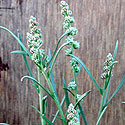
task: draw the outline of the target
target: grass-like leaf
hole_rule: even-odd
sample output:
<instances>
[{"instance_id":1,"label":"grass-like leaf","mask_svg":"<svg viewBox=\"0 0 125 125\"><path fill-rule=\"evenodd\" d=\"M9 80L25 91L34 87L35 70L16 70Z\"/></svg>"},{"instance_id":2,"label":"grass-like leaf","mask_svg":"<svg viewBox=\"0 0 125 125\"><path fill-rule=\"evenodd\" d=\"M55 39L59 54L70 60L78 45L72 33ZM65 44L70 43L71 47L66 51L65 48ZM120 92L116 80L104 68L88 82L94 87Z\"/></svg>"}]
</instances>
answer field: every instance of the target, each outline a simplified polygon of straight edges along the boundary
<instances>
[{"instance_id":1,"label":"grass-like leaf","mask_svg":"<svg viewBox=\"0 0 125 125\"><path fill-rule=\"evenodd\" d=\"M108 105L113 98L117 93L122 86L125 81L125 76L123 76L123 78L118 87L117 88L108 101L105 105L106 107Z\"/></svg>"},{"instance_id":2,"label":"grass-like leaf","mask_svg":"<svg viewBox=\"0 0 125 125\"><path fill-rule=\"evenodd\" d=\"M104 105L105 104L108 98L109 91L111 78L111 73L113 65L110 70L109 77L107 83L106 89L107 87L107 89L104 101ZM116 44L113 56L113 59L114 61L117 53L118 46L118 42L117 40Z\"/></svg>"},{"instance_id":3,"label":"grass-like leaf","mask_svg":"<svg viewBox=\"0 0 125 125\"><path fill-rule=\"evenodd\" d=\"M63 121L63 119L61 117L57 116L56 117L56 118ZM56 116L54 114L51 115Z\"/></svg>"},{"instance_id":4,"label":"grass-like leaf","mask_svg":"<svg viewBox=\"0 0 125 125\"><path fill-rule=\"evenodd\" d=\"M65 95L66 105L68 110L69 103L70 104L69 100L69 96L67 91L68 90L64 89ZM67 86L63 75L63 80L64 88L67 88Z\"/></svg>"},{"instance_id":5,"label":"grass-like leaf","mask_svg":"<svg viewBox=\"0 0 125 125\"><path fill-rule=\"evenodd\" d=\"M74 107L75 109L77 106L79 102L80 104L80 101L88 95L91 91L90 90L88 91L82 95L80 97L76 103Z\"/></svg>"},{"instance_id":6,"label":"grass-like leaf","mask_svg":"<svg viewBox=\"0 0 125 125\"><path fill-rule=\"evenodd\" d=\"M80 108L81 109L80 112L81 112L83 119L86 121L86 119L83 110L82 110L82 107ZM59 111L58 109L57 112L56 112L55 117L53 118L52 123L54 123L56 119L56 116L58 115ZM63 104L65 100L65 94L61 102L61 107ZM80 65L80 71L82 67L82 65ZM79 74L79 72L78 73L76 73L76 77ZM74 81L74 78L73 77L71 81ZM85 125L87 125L86 123ZM72 93L74 95L73 93ZM86 122L87 123L87 122Z\"/></svg>"},{"instance_id":7,"label":"grass-like leaf","mask_svg":"<svg viewBox=\"0 0 125 125\"><path fill-rule=\"evenodd\" d=\"M22 51L16 50L18 51L13 51L10 53L15 54L21 54L28 55L23 51Z\"/></svg>"},{"instance_id":8,"label":"grass-like leaf","mask_svg":"<svg viewBox=\"0 0 125 125\"><path fill-rule=\"evenodd\" d=\"M30 57L31 59L31 54L30 53L20 40L17 36L8 29L2 26L0 26L1 29L5 30L11 34L17 41L20 45Z\"/></svg>"},{"instance_id":9,"label":"grass-like leaf","mask_svg":"<svg viewBox=\"0 0 125 125\"><path fill-rule=\"evenodd\" d=\"M65 36L71 32L72 32L72 30L67 32L66 32L60 37L58 41L55 49L51 58L50 59L49 63L47 64L49 65L54 57L58 48L60 42L63 38Z\"/></svg>"},{"instance_id":10,"label":"grass-like leaf","mask_svg":"<svg viewBox=\"0 0 125 125\"><path fill-rule=\"evenodd\" d=\"M90 77L96 86L102 96L102 93L103 95L102 90L98 85L96 81L93 77L88 69L82 61L77 57L71 54L68 54L77 60L83 67Z\"/></svg>"},{"instance_id":11,"label":"grass-like leaf","mask_svg":"<svg viewBox=\"0 0 125 125\"><path fill-rule=\"evenodd\" d=\"M32 108L34 108L42 117L48 124L49 122L49 125L53 125L53 124L45 115L41 114L39 110L34 106L32 104Z\"/></svg>"},{"instance_id":12,"label":"grass-like leaf","mask_svg":"<svg viewBox=\"0 0 125 125\"><path fill-rule=\"evenodd\" d=\"M100 123L100 121L103 115L107 108L107 106L106 106L101 113L97 121L96 125L99 125Z\"/></svg>"},{"instance_id":13,"label":"grass-like leaf","mask_svg":"<svg viewBox=\"0 0 125 125\"><path fill-rule=\"evenodd\" d=\"M24 61L30 76L33 77L33 75L30 67L27 59L25 54L22 54L23 56ZM36 89L37 93L39 93L39 88L37 84L35 84L34 80L33 82L34 86ZM18 29L19 40L22 42L20 31ZM22 52L23 51L24 53L24 48L23 50L22 46L20 46Z\"/></svg>"},{"instance_id":14,"label":"grass-like leaf","mask_svg":"<svg viewBox=\"0 0 125 125\"><path fill-rule=\"evenodd\" d=\"M118 40L117 40L114 52L113 57L114 61L117 53L118 45Z\"/></svg>"},{"instance_id":15,"label":"grass-like leaf","mask_svg":"<svg viewBox=\"0 0 125 125\"><path fill-rule=\"evenodd\" d=\"M71 90L67 88L62 88L69 92L74 96L76 95L71 91Z\"/></svg>"},{"instance_id":16,"label":"grass-like leaf","mask_svg":"<svg viewBox=\"0 0 125 125\"><path fill-rule=\"evenodd\" d=\"M52 121L52 123L54 123L58 115L59 111L58 109ZM60 104L62 106L65 100L65 96L64 96Z\"/></svg>"},{"instance_id":17,"label":"grass-like leaf","mask_svg":"<svg viewBox=\"0 0 125 125\"><path fill-rule=\"evenodd\" d=\"M80 103L78 103L78 106L81 114L84 121L85 125L88 125L85 115L85 114L82 107Z\"/></svg>"},{"instance_id":18,"label":"grass-like leaf","mask_svg":"<svg viewBox=\"0 0 125 125\"><path fill-rule=\"evenodd\" d=\"M34 78L30 76L25 76L21 78L21 80L22 82L25 78L30 79L39 85L49 96L53 98L53 95L52 97L51 92L42 85Z\"/></svg>"},{"instance_id":19,"label":"grass-like leaf","mask_svg":"<svg viewBox=\"0 0 125 125\"><path fill-rule=\"evenodd\" d=\"M54 70L51 70L50 75L50 76L52 83L53 88L55 93L58 99L56 88L54 80L53 71ZM49 48L48 56L49 54L49 59L51 59L51 50ZM51 67L51 63L52 64L50 61L49 67Z\"/></svg>"}]
</instances>

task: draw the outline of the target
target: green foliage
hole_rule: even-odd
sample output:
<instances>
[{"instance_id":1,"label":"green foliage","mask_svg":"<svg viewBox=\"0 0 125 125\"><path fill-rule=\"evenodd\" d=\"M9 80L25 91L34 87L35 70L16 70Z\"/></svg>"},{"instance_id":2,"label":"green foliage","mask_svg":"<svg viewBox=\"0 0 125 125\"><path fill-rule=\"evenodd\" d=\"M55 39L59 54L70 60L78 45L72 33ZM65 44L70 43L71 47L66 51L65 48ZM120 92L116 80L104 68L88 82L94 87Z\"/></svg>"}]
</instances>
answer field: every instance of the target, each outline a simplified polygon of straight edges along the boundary
<instances>
[{"instance_id":1,"label":"green foliage","mask_svg":"<svg viewBox=\"0 0 125 125\"><path fill-rule=\"evenodd\" d=\"M10 52L13 54L20 54L22 55L28 71L29 75L30 76L26 76L22 77L21 81L22 81L27 78L28 79L32 80L32 85L35 86L37 92L39 96L40 110L40 112L35 106L31 106L40 114L41 120L41 122L43 125L47 123L50 125L53 125L56 119L57 118L63 121L63 124L65 125L69 124L80 125L80 120L79 115L81 114L85 124L86 125L88 124L82 107L80 103L91 91L90 90L86 92L82 95L79 95L77 90L78 86L77 81L80 80L76 78L83 66L84 69L90 77L100 93L101 98L102 98L98 117L96 125L100 125L100 121L106 110L108 105L120 89L125 81L125 76L123 76L123 78L119 85L116 89L112 96L108 99L110 87L111 82L110 84L112 74L112 70L117 61L115 61L115 57L117 52L118 46L118 42L117 40L116 45L113 56L112 56L111 52L107 55L103 71L104 71L101 77L104 81L104 87L100 88L98 84L87 67L86 66L76 55L75 57L75 49L79 49L80 45L79 42L76 41L74 37L78 32L77 28L73 26L72 26L75 21L72 15L72 11L69 9L69 5L64 1L61 1L61 14L62 14L64 18L63 27L65 29L65 33L60 37L58 41L54 51L51 58L51 53L50 48L48 55L45 54L45 50L41 48L43 47L42 35L35 17L31 16L29 22L30 31L27 34L27 44L30 51L25 47L22 41L20 32L18 31L19 38L13 33L8 29L0 25L0 29L6 30L8 32L16 39L20 46L21 50L17 50ZM63 76L64 95L62 100L60 104L55 84L53 72L53 68L57 58L62 49L67 46L69 46L69 48L65 50L65 52L66 56L71 57L70 63L73 73L73 77L67 87L66 81L65 80ZM52 121L52 122L46 117L47 103L47 95L48 95L52 98L56 105L58 109ZM28 55L38 70L36 75L38 80L35 79L32 72L27 59ZM62 108L64 101L66 101L66 104L67 110L64 112ZM70 103L69 93L71 94L74 100L74 102ZM47 86L48 84L49 89L43 86L43 78L45 82L46 80ZM59 47L61 40L66 36L65 42ZM44 94L42 90L44 90L47 94L45 97ZM0 123L0 125L8 125L5 123ZM60 113L60 116L57 115ZM80 68L79 66L80 63ZM79 107L79 112L78 110Z\"/></svg>"},{"instance_id":2,"label":"green foliage","mask_svg":"<svg viewBox=\"0 0 125 125\"><path fill-rule=\"evenodd\" d=\"M85 93L82 95L81 96L76 103L74 107L75 109L77 107L78 103L80 103L82 99L86 97L91 91L89 89L89 91Z\"/></svg>"},{"instance_id":3,"label":"green foliage","mask_svg":"<svg viewBox=\"0 0 125 125\"><path fill-rule=\"evenodd\" d=\"M100 87L98 85L96 81L93 77L88 69L82 61L77 57L71 54L70 55L70 56L76 59L83 67L90 77L96 86L102 96L102 91Z\"/></svg>"},{"instance_id":4,"label":"green foliage","mask_svg":"<svg viewBox=\"0 0 125 125\"><path fill-rule=\"evenodd\" d=\"M107 105L102 111L97 121L96 125L99 125L100 123L100 121L103 115L107 108Z\"/></svg>"},{"instance_id":5,"label":"green foliage","mask_svg":"<svg viewBox=\"0 0 125 125\"><path fill-rule=\"evenodd\" d=\"M64 90L65 94L65 97L67 109L68 109L69 104L70 104L69 100L69 96L67 90L66 91L67 87L66 84L64 77L63 76L63 81L64 87L65 89L66 88L65 90L64 88Z\"/></svg>"}]
</instances>

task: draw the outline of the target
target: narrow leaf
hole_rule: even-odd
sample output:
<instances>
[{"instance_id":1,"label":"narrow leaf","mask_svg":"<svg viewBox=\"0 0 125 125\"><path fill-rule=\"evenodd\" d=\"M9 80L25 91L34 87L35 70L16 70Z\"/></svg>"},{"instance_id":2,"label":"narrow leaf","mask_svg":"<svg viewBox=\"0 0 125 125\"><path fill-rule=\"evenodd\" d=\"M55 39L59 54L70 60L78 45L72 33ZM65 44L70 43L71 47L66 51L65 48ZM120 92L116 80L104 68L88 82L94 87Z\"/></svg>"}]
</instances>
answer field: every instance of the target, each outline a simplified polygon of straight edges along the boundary
<instances>
[{"instance_id":1,"label":"narrow leaf","mask_svg":"<svg viewBox=\"0 0 125 125\"><path fill-rule=\"evenodd\" d=\"M104 105L105 104L108 98L109 91L110 87L111 75L112 67L111 67L108 80L107 83L106 89L107 87L107 89L104 101ZM118 45L118 40L117 40L114 52L113 57L113 59L114 61L117 53Z\"/></svg>"},{"instance_id":2,"label":"narrow leaf","mask_svg":"<svg viewBox=\"0 0 125 125\"><path fill-rule=\"evenodd\" d=\"M122 86L125 81L125 76L124 76L121 82L117 88L108 101L105 106L107 106L115 95L116 95L119 90Z\"/></svg>"},{"instance_id":3,"label":"narrow leaf","mask_svg":"<svg viewBox=\"0 0 125 125\"><path fill-rule=\"evenodd\" d=\"M39 110L34 106L32 104L32 108L34 108L42 117L48 124L49 122L49 125L53 125L53 124L45 115L41 114Z\"/></svg>"},{"instance_id":4,"label":"narrow leaf","mask_svg":"<svg viewBox=\"0 0 125 125\"><path fill-rule=\"evenodd\" d=\"M21 82L22 81L26 78L30 79L35 82L45 91L46 91L46 94L47 92L49 96L53 98L53 97L50 92L49 90L44 87L42 87L44 86L40 84L37 80L30 76L25 76L21 78Z\"/></svg>"},{"instance_id":5,"label":"narrow leaf","mask_svg":"<svg viewBox=\"0 0 125 125\"><path fill-rule=\"evenodd\" d=\"M56 88L54 80L53 71L54 70L51 70L50 75L50 76L52 83L53 88L55 93L58 99ZM49 58L50 60L51 58L51 50L49 48L49 54L48 52ZM50 61L49 67L51 67L51 63Z\"/></svg>"},{"instance_id":6,"label":"narrow leaf","mask_svg":"<svg viewBox=\"0 0 125 125\"><path fill-rule=\"evenodd\" d=\"M15 54L21 54L28 55L23 51L22 51L16 50L18 51L13 51L10 53Z\"/></svg>"},{"instance_id":7,"label":"narrow leaf","mask_svg":"<svg viewBox=\"0 0 125 125\"><path fill-rule=\"evenodd\" d=\"M102 91L100 87L98 85L96 81L93 77L88 69L82 61L77 57L71 54L68 54L77 60L83 67L90 77L96 86L98 90L99 90L101 95L102 95Z\"/></svg>"},{"instance_id":8,"label":"narrow leaf","mask_svg":"<svg viewBox=\"0 0 125 125\"><path fill-rule=\"evenodd\" d=\"M80 101L88 95L91 91L90 90L88 91L82 95L80 97L76 103L74 107L75 109L77 106L79 102L80 104Z\"/></svg>"},{"instance_id":9,"label":"narrow leaf","mask_svg":"<svg viewBox=\"0 0 125 125\"><path fill-rule=\"evenodd\" d=\"M17 41L20 45L26 52L30 57L31 59L31 54L30 53L27 49L19 39L17 36L8 29L2 26L0 26L1 29L5 30L11 34Z\"/></svg>"},{"instance_id":10,"label":"narrow leaf","mask_svg":"<svg viewBox=\"0 0 125 125\"><path fill-rule=\"evenodd\" d=\"M81 114L84 121L85 125L88 125L84 112L82 107L80 103L78 103L78 106Z\"/></svg>"},{"instance_id":11,"label":"narrow leaf","mask_svg":"<svg viewBox=\"0 0 125 125\"><path fill-rule=\"evenodd\" d=\"M33 108L41 115L40 111L34 106L32 104L32 108Z\"/></svg>"},{"instance_id":12,"label":"narrow leaf","mask_svg":"<svg viewBox=\"0 0 125 125\"><path fill-rule=\"evenodd\" d=\"M107 108L107 106L106 106L101 113L97 121L96 125L99 125L100 123L100 121L103 115Z\"/></svg>"},{"instance_id":13,"label":"narrow leaf","mask_svg":"<svg viewBox=\"0 0 125 125\"><path fill-rule=\"evenodd\" d=\"M56 118L63 121L63 119L61 117L57 116L56 117ZM51 115L56 116L54 114Z\"/></svg>"},{"instance_id":14,"label":"narrow leaf","mask_svg":"<svg viewBox=\"0 0 125 125\"><path fill-rule=\"evenodd\" d=\"M70 103L69 100L69 96L67 91L68 90L64 89L66 102L67 110ZM63 80L64 88L66 88L67 88L67 86L63 75Z\"/></svg>"},{"instance_id":15,"label":"narrow leaf","mask_svg":"<svg viewBox=\"0 0 125 125\"><path fill-rule=\"evenodd\" d=\"M76 95L71 91L71 90L67 88L62 88L68 91L74 96Z\"/></svg>"},{"instance_id":16,"label":"narrow leaf","mask_svg":"<svg viewBox=\"0 0 125 125\"><path fill-rule=\"evenodd\" d=\"M50 60L48 64L48 66L54 57L58 48L59 44L63 37L70 33L71 32L72 32L72 30L67 32L66 32L60 37L56 45L56 47Z\"/></svg>"},{"instance_id":17,"label":"narrow leaf","mask_svg":"<svg viewBox=\"0 0 125 125\"><path fill-rule=\"evenodd\" d=\"M28 71L30 76L33 77L33 75L30 67L27 59L25 54L23 54L23 58ZM37 84L35 84L34 80L33 82L36 89L37 93L39 93L39 88ZM22 42L20 31L18 29L19 40ZM21 51L25 51L24 50L20 45Z\"/></svg>"},{"instance_id":18,"label":"narrow leaf","mask_svg":"<svg viewBox=\"0 0 125 125\"><path fill-rule=\"evenodd\" d=\"M53 117L52 123L54 123L56 119L57 114L58 116L59 110L57 110L57 111L54 118ZM62 106L65 100L65 94L61 102L61 106ZM85 120L85 116L83 116L84 112L82 113L81 113ZM82 66L81 64L80 67L80 71L82 67ZM74 79L73 77L71 81L75 80ZM79 72L75 75L77 76L79 73ZM74 95L73 92L72 94ZM86 123L85 125L87 125ZM83 111L83 110L82 109L82 111Z\"/></svg>"},{"instance_id":19,"label":"narrow leaf","mask_svg":"<svg viewBox=\"0 0 125 125\"><path fill-rule=\"evenodd\" d=\"M104 105L105 105L108 98L109 91L110 87L110 83L111 79L108 84L105 97L104 101Z\"/></svg>"},{"instance_id":20,"label":"narrow leaf","mask_svg":"<svg viewBox=\"0 0 125 125\"><path fill-rule=\"evenodd\" d=\"M52 123L54 123L58 115L59 111L58 109L52 121ZM65 96L64 96L60 104L62 106L65 100Z\"/></svg>"},{"instance_id":21,"label":"narrow leaf","mask_svg":"<svg viewBox=\"0 0 125 125\"><path fill-rule=\"evenodd\" d=\"M118 45L118 40L117 40L114 52L113 57L114 61L117 53Z\"/></svg>"}]
</instances>

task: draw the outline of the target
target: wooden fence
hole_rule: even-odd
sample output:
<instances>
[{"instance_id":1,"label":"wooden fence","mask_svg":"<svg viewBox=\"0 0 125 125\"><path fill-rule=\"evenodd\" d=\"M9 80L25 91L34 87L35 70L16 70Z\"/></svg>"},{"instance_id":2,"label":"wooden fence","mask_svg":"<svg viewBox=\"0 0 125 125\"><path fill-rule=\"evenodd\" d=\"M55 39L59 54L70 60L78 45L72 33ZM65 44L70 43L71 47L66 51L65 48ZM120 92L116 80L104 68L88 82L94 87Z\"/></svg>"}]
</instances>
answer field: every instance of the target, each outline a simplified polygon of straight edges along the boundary
<instances>
[{"instance_id":1,"label":"wooden fence","mask_svg":"<svg viewBox=\"0 0 125 125\"><path fill-rule=\"evenodd\" d=\"M109 52L113 53L115 46L116 41L119 40L119 46L117 55L116 59L119 63L115 65L115 67L113 70L113 76L111 82L110 96L114 92L116 88L119 84L125 72L125 0L67 0L69 4L74 16L75 20L75 25L78 29L79 32L76 38L80 43L80 49L76 50L76 54L86 65L92 74L99 84L99 86L103 86L103 80L100 79L100 76L103 71L103 63L106 57ZM20 80L23 75L28 75L23 59L21 55L14 54L10 54L11 51L19 49L19 46L15 39L9 34L7 32L0 29L0 122L5 122L11 125L40 125L40 118L38 113L32 109L31 105L38 107L38 97L36 92L34 88L29 84L31 81L26 80L22 83ZM21 30L22 40L26 46L26 34L29 30L28 25L28 21L31 15L36 16L41 28L43 36L44 46L47 54L49 47L53 53L56 44L58 39L64 31L62 27L63 19L60 13L60 7L59 5L61 0L0 0L0 25L7 27L9 29L17 35L17 29ZM78 89L79 95L89 90L92 90L92 93L86 97L82 103L87 119L89 125L95 125L96 123L100 100L99 92L95 86L92 82L90 78L83 69L78 77ZM125 125L125 107L122 103L122 101L125 101L125 86L123 86L108 107L106 113L105 113L101 123L103 125ZM57 91L61 101L64 93L63 89L62 78L64 76L67 83L68 84L72 78L72 71L69 62L70 58L66 57L63 50L58 58L54 67L54 72ZM53 115L57 109L54 102L48 97L47 112L47 117L52 121ZM36 69L32 62L30 62L30 65L34 74ZM58 120L56 121L57 125L62 123ZM69 100L73 101L71 95ZM63 43L64 39L60 42ZM85 124L81 122L81 125ZM48 86L45 84L46 88Z\"/></svg>"}]
</instances>

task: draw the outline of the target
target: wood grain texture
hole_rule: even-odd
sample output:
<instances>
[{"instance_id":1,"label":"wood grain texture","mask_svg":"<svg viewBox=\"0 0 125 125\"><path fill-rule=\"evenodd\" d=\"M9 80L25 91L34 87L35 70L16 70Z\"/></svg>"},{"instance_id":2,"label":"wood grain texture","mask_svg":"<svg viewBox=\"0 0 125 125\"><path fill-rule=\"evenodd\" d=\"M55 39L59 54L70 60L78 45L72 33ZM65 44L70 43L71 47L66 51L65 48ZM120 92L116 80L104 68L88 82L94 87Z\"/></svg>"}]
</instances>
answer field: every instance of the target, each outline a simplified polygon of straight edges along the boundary
<instances>
[{"instance_id":1,"label":"wood grain texture","mask_svg":"<svg viewBox=\"0 0 125 125\"><path fill-rule=\"evenodd\" d=\"M120 61L113 70L114 74L112 78L111 83L110 95L112 94L120 82L122 78L125 73L125 0L71 0L67 0L73 13L75 20L75 25L78 29L79 33L76 38L80 43L80 49L75 53L86 65L92 74L99 84L99 86L102 86L103 82L100 78L103 68L103 63L107 54L110 52L113 53L115 46L116 40L120 41L117 55L116 60ZM10 54L11 51L19 49L19 45L11 35L4 31L0 29L0 56L2 60L3 64L7 64L9 68L7 71L1 71L0 92L0 122L5 122L11 125L40 125L40 118L38 113L32 109L31 104L39 108L38 101L38 97L36 92L34 88L30 85L30 81L26 80L22 83L20 80L23 75L27 75L28 73L22 58L21 55L16 55ZM0 0L0 25L5 26L16 34L18 28L21 32L22 38L26 46L26 32L29 31L28 26L28 22L30 15L36 16L42 31L45 49L47 54L47 49L50 48L52 52L53 52L58 39L64 31L62 27L63 18L60 13L60 7L59 5L61 0ZM92 93L86 97L82 105L84 109L87 119L89 125L95 125L96 123L100 100L99 92L85 71L84 69L78 77L78 87L79 95L89 90L92 90ZM121 104L122 101L125 101L125 85L124 85L109 105L105 114L102 120L101 125L125 125L125 105ZM69 58L65 57L64 51L62 51L56 62L54 69L54 72L57 91L60 99L62 98L64 93L63 91L62 76L64 75L66 81L68 85L72 77L72 72L69 63ZM48 96L47 113L47 117L52 121L52 114L56 112L55 104ZM31 61L30 66L32 67L32 71L33 71L35 75L35 68ZM56 125L63 124L57 120ZM73 101L72 97L70 95L70 100ZM82 120L81 125L84 124ZM61 43L65 42L64 39Z\"/></svg>"}]
</instances>

